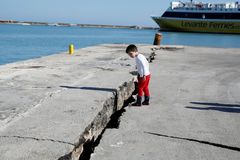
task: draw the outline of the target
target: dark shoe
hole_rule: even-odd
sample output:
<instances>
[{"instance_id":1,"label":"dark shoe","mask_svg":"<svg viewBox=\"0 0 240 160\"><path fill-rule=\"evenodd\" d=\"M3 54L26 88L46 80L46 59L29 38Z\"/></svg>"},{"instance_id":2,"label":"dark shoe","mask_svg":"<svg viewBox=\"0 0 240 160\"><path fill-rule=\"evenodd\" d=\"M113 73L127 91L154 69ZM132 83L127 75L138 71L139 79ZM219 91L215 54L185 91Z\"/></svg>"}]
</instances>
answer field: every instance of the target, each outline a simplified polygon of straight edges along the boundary
<instances>
[{"instance_id":1,"label":"dark shoe","mask_svg":"<svg viewBox=\"0 0 240 160\"><path fill-rule=\"evenodd\" d=\"M149 105L149 103L150 97L146 96L145 95L145 99L142 104L143 105Z\"/></svg>"},{"instance_id":2,"label":"dark shoe","mask_svg":"<svg viewBox=\"0 0 240 160\"><path fill-rule=\"evenodd\" d=\"M144 105L149 105L150 104L149 101L145 101L141 104Z\"/></svg>"},{"instance_id":3,"label":"dark shoe","mask_svg":"<svg viewBox=\"0 0 240 160\"><path fill-rule=\"evenodd\" d=\"M141 106L142 98L143 97L137 96L137 101L136 102L131 105L133 106Z\"/></svg>"}]
</instances>

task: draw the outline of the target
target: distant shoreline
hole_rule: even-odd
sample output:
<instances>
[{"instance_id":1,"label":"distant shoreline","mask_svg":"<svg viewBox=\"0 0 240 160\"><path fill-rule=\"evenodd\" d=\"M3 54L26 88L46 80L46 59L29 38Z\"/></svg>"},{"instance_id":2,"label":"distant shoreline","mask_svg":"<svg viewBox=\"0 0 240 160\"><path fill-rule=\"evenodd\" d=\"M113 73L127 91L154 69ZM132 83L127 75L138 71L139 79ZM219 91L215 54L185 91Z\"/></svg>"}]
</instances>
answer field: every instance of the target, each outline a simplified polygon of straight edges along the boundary
<instances>
[{"instance_id":1,"label":"distant shoreline","mask_svg":"<svg viewBox=\"0 0 240 160\"><path fill-rule=\"evenodd\" d=\"M77 27L86 27L103 28L118 28L135 29L148 29L157 30L160 28L156 27L152 27L136 26L130 26L114 25L108 25L92 24L81 24L65 23L60 23L62 22L56 23L40 22L23 21L6 20L0 20L0 24L10 24L27 25L31 25L48 26L54 26L58 27L59 26L72 27L76 26Z\"/></svg>"}]
</instances>

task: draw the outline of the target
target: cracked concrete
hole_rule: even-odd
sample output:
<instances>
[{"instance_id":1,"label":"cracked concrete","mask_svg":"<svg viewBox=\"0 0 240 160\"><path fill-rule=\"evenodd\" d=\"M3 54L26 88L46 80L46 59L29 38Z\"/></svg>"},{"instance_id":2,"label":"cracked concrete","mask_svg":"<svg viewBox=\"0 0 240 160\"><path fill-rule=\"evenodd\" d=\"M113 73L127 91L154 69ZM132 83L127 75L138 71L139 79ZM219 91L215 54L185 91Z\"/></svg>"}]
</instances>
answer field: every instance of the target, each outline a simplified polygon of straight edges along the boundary
<instances>
[{"instance_id":1,"label":"cracked concrete","mask_svg":"<svg viewBox=\"0 0 240 160\"><path fill-rule=\"evenodd\" d=\"M66 53L58 54L42 58L9 64L0 67L0 116L0 159L9 160L35 160L42 159L55 160L74 151L72 159L78 159L82 149L82 143L98 136L107 123L112 113L113 113L121 108L124 100L130 96L134 88L133 76L129 73L135 69L134 62L124 53L126 45L102 45L78 50L75 54L71 56ZM142 50L150 53L151 46L142 46Z\"/></svg>"},{"instance_id":2,"label":"cracked concrete","mask_svg":"<svg viewBox=\"0 0 240 160\"><path fill-rule=\"evenodd\" d=\"M50 139L42 139L33 137L29 137L15 136L0 136L0 138L4 138L15 139L13 138L20 139L28 140L41 141L47 141L51 142L56 143L68 144L73 146L75 145L71 143L58 140Z\"/></svg>"},{"instance_id":3,"label":"cracked concrete","mask_svg":"<svg viewBox=\"0 0 240 160\"><path fill-rule=\"evenodd\" d=\"M186 159L203 160L240 160L240 140L239 136L240 130L240 105L239 101L240 89L240 49L209 48L199 47L189 47L185 46L182 50L174 50L166 48L156 51L157 55L150 68L152 74L150 85L151 97L150 106L136 107L127 107L125 112L121 118L119 129L107 129L103 135L100 144L95 148L95 152L91 155L91 160L154 160L182 160Z\"/></svg>"}]
</instances>

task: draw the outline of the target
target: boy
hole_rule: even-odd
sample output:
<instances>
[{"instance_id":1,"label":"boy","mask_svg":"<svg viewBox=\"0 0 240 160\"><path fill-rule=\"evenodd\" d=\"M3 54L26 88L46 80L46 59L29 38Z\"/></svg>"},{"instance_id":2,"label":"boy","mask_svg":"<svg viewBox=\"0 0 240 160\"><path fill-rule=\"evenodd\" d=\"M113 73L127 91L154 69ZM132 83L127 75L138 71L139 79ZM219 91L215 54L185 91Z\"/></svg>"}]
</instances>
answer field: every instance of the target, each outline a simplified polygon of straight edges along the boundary
<instances>
[{"instance_id":1,"label":"boy","mask_svg":"<svg viewBox=\"0 0 240 160\"><path fill-rule=\"evenodd\" d=\"M138 54L138 50L136 46L132 44L126 48L126 52L131 58L135 58L136 62L137 69L138 73L138 92L137 101L133 104L131 105L136 106L140 106L143 104L144 105L149 105L149 103L150 95L148 86L149 86L150 77L149 64L147 60L144 55L143 55L139 53ZM142 98L143 94L143 93L145 98L143 102L142 104Z\"/></svg>"}]
</instances>

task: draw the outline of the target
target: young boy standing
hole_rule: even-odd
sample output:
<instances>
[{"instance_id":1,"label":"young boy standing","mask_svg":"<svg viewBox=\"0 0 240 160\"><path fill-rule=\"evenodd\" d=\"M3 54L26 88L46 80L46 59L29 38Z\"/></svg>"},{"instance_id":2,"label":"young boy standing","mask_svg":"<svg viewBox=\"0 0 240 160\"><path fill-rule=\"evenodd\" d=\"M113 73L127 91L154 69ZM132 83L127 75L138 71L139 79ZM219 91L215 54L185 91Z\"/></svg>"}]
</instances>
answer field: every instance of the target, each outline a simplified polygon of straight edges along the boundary
<instances>
[{"instance_id":1,"label":"young boy standing","mask_svg":"<svg viewBox=\"0 0 240 160\"><path fill-rule=\"evenodd\" d=\"M132 44L126 48L126 52L131 58L135 58L136 62L137 69L138 73L138 94L136 103L132 104L134 106L140 106L143 104L144 105L149 105L150 96L149 89L150 73L149 68L149 64L147 60L144 55L143 55L139 53L138 54L138 50L136 46ZM143 93L145 98L143 102L142 104L142 98L143 94Z\"/></svg>"}]
</instances>

